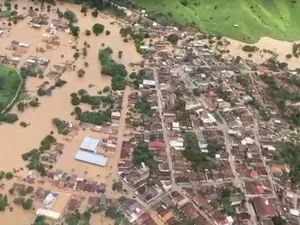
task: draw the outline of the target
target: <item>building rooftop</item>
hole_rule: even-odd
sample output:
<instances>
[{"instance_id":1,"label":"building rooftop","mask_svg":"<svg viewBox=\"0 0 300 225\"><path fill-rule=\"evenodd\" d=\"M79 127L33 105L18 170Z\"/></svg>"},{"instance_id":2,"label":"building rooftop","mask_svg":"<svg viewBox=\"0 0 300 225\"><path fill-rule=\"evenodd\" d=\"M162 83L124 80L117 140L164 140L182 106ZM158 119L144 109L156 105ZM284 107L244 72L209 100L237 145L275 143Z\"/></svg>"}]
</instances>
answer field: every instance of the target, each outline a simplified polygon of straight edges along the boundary
<instances>
[{"instance_id":1,"label":"building rooftop","mask_svg":"<svg viewBox=\"0 0 300 225\"><path fill-rule=\"evenodd\" d=\"M106 166L108 159L107 157L100 155L84 151L79 150L75 156L75 159L80 161L89 163L100 166Z\"/></svg>"},{"instance_id":2,"label":"building rooftop","mask_svg":"<svg viewBox=\"0 0 300 225\"><path fill-rule=\"evenodd\" d=\"M89 137L85 137L80 146L80 149L83 150L92 152L96 152L97 150L98 145L101 143L101 139L97 139Z\"/></svg>"}]
</instances>

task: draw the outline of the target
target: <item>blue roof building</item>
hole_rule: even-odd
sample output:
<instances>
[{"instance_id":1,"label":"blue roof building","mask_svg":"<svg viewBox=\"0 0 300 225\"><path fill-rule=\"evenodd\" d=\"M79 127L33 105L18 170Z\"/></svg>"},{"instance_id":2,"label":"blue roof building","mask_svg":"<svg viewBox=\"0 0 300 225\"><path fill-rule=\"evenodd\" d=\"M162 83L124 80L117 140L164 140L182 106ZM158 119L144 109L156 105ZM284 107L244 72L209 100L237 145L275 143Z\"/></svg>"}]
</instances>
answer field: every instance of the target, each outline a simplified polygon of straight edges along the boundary
<instances>
[{"instance_id":1,"label":"blue roof building","mask_svg":"<svg viewBox=\"0 0 300 225\"><path fill-rule=\"evenodd\" d=\"M108 158L102 155L97 154L85 151L79 150L75 156L75 159L79 161L85 162L96 165L101 166L106 166L108 159Z\"/></svg>"},{"instance_id":2,"label":"blue roof building","mask_svg":"<svg viewBox=\"0 0 300 225\"><path fill-rule=\"evenodd\" d=\"M97 151L98 146L101 144L101 139L98 139L89 137L85 137L80 146L80 150L83 150L96 153Z\"/></svg>"}]
</instances>

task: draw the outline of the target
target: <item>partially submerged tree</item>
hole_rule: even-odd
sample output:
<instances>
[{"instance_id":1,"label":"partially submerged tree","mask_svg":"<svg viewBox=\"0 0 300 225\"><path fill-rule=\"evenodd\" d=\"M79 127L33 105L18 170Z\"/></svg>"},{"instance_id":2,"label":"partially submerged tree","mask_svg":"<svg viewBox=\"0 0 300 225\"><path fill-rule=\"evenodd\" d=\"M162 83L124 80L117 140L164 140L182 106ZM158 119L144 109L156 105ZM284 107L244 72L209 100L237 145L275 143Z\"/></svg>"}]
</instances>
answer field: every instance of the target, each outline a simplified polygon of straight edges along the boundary
<instances>
[{"instance_id":1,"label":"partially submerged tree","mask_svg":"<svg viewBox=\"0 0 300 225\"><path fill-rule=\"evenodd\" d=\"M93 25L92 29L94 34L97 36L102 33L103 33L104 29L104 25L97 23Z\"/></svg>"}]
</instances>

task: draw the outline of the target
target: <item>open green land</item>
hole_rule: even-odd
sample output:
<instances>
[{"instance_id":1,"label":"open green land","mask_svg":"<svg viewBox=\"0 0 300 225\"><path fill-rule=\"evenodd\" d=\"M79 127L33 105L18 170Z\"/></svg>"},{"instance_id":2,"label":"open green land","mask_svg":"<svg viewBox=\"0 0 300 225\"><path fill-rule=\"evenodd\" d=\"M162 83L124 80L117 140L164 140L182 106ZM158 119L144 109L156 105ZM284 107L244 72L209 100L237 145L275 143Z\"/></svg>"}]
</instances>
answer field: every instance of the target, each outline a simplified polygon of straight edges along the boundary
<instances>
[{"instance_id":1,"label":"open green land","mask_svg":"<svg viewBox=\"0 0 300 225\"><path fill-rule=\"evenodd\" d=\"M299 24L300 14L300 0L130 0L134 3L150 12L162 13L167 16L170 21L183 25L188 25L197 27L203 32L219 34L238 40L250 43L258 41L260 37L266 36L281 40L291 41L300 39L300 28Z\"/></svg>"},{"instance_id":2,"label":"open green land","mask_svg":"<svg viewBox=\"0 0 300 225\"><path fill-rule=\"evenodd\" d=\"M19 88L20 83L21 81L19 75L15 70L1 64L0 65L0 114L14 98Z\"/></svg>"}]
</instances>

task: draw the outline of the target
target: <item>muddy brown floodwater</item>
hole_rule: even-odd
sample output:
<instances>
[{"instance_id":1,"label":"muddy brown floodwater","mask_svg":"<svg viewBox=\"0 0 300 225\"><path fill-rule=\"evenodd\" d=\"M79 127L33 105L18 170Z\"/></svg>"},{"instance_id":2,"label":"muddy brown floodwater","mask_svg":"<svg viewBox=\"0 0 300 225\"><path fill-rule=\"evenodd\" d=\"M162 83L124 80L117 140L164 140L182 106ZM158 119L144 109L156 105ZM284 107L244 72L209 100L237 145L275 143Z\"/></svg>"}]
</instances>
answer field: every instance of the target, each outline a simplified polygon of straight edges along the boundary
<instances>
[{"instance_id":1,"label":"muddy brown floodwater","mask_svg":"<svg viewBox=\"0 0 300 225\"><path fill-rule=\"evenodd\" d=\"M258 42L253 45L257 46L260 50L266 49L272 51L279 56L277 58L280 62L284 62L288 63L288 68L293 69L300 68L300 58L292 57L291 59L287 59L286 56L288 54L292 54L292 47L294 42L282 41L277 40L267 37L262 37ZM244 58L252 60L256 63L262 63L269 59L272 55L267 53L259 52L255 52L251 58L248 57L248 53L242 50L242 47L246 44L235 40L229 39L230 45L226 46L228 47L226 48L230 50L230 55L235 56L240 56Z\"/></svg>"},{"instance_id":2,"label":"muddy brown floodwater","mask_svg":"<svg viewBox=\"0 0 300 225\"><path fill-rule=\"evenodd\" d=\"M85 41L90 45L87 55L84 60L81 55L75 64L77 69L74 71L66 72L60 77L68 83L61 88L56 88L52 93L52 97L38 97L41 104L38 108L28 108L23 112L18 112L15 106L11 111L19 115L19 121L14 124L6 124L4 123L0 125L0 135L1 139L0 148L0 170L7 171L11 171L14 169L25 168L25 164L21 157L22 154L30 150L39 146L40 142L50 131L55 130L51 123L52 118L57 117L71 122L75 119L70 114L73 108L70 102L70 94L84 88L90 93L95 94L106 86L110 85L110 77L101 75L100 71L101 69L98 58L98 52L102 44L113 49L113 59L124 64L130 73L129 63L134 62L139 62L141 57L136 50L133 42L125 43L119 33L120 27L117 23L112 24L116 19L102 13L98 18L92 17L90 10L85 17L80 11L80 6L66 4L64 5L59 5L60 12L69 9L76 13L78 20L77 24L81 29L80 37L78 39L77 49L82 49ZM60 64L68 60L73 60L74 49L71 50L70 41L74 41L71 35L61 31L56 34L59 36L60 46L54 50L48 50L43 53L36 53L36 47L43 47L45 50L45 44L42 40L42 35L46 33L46 25L39 30L28 27L29 17L22 21L19 21L16 25L12 25L10 35L0 37L0 54L5 55L12 56L12 51L6 49L12 40L30 44L28 51L22 55L21 62L18 67L20 67L27 57L31 55L50 59L50 63L47 70L56 64ZM109 166L106 168L101 168L74 161L74 156L80 142L85 135L81 130L76 138L65 151L69 151L57 162L57 166L70 172L74 167L74 172L78 172L80 176L87 169L88 171L87 177L96 178L99 173L98 180L107 181L107 176L110 176L109 187L113 179L118 179L116 172L117 164L119 159L118 152L109 160ZM10 225L31 224L34 218L34 213L25 213L20 209L15 209L12 213L8 212L0 213L0 218L1 224ZM49 78L45 77L44 79L34 78L28 78L26 82L26 89L32 95L36 96L36 90L44 81L55 82ZM89 36L85 36L84 32L87 28L90 30L95 23L100 23L104 25L106 29L112 33L108 36L102 34L98 36L93 35ZM11 5L18 4L20 13L24 12L22 8L32 6L35 8L40 6L34 5L29 1L19 0L13 1ZM83 68L86 72L84 78L78 78L76 73L78 68ZM48 13L49 21L58 16L55 11ZM30 124L27 128L23 128L18 124L22 121ZM118 137L122 138L123 130L124 126L120 126ZM113 223L102 217L103 224L108 225ZM4 20L0 20L0 28L10 28L6 25L2 25ZM118 51L123 51L123 55L122 59L118 59ZM84 62L88 62L90 66L84 69ZM26 171L18 173L18 175L24 176ZM128 95L130 90L127 88L124 95ZM118 142L118 148L120 148L121 139ZM89 84L93 84L93 88L89 88ZM60 55L64 55L63 59ZM97 134L90 134L94 136Z\"/></svg>"}]
</instances>

